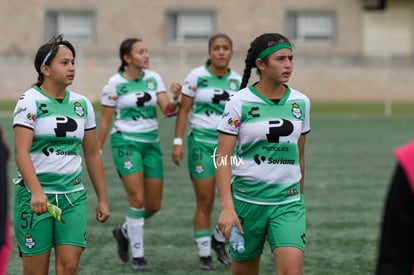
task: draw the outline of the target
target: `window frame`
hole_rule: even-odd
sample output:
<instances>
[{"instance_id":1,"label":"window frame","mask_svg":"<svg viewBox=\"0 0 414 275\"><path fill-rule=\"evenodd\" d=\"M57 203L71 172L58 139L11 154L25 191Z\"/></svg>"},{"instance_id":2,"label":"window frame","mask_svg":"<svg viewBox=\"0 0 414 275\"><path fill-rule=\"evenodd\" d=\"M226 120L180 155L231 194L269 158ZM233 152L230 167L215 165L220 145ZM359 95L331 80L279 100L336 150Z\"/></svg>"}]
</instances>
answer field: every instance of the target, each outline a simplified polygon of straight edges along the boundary
<instances>
[{"instance_id":1,"label":"window frame","mask_svg":"<svg viewBox=\"0 0 414 275\"><path fill-rule=\"evenodd\" d=\"M172 45L205 45L211 35L215 32L216 26L216 16L213 10L200 9L202 10L170 10L166 11L165 20L166 25L166 29L165 38L167 44ZM187 24L192 27L185 28L185 20L191 20L191 17L195 18L198 16L205 17L204 19L211 24L205 28L204 32L197 37L198 32L195 28L196 24ZM202 21L200 25L203 25Z\"/></svg>"},{"instance_id":2,"label":"window frame","mask_svg":"<svg viewBox=\"0 0 414 275\"><path fill-rule=\"evenodd\" d=\"M76 9L54 9L46 11L45 28L46 40L47 40L56 35L62 33L64 34L64 38L70 41L79 45L92 45L95 41L96 26L95 22L96 18L94 10L88 9L84 9L80 10ZM79 17L83 16L87 23L85 26L78 26L74 27L62 26L64 20L74 20L79 21ZM78 19L74 18L78 16Z\"/></svg>"},{"instance_id":3,"label":"window frame","mask_svg":"<svg viewBox=\"0 0 414 275\"><path fill-rule=\"evenodd\" d=\"M294 41L296 45L301 46L330 46L334 45L337 37L337 18L335 10L292 10L287 12L287 33L289 37ZM317 27L312 30L309 26L312 25L308 23L305 23L306 19L312 20L312 17L317 20L324 20L328 20L330 24L327 28L327 30L323 30L324 26L318 30ZM315 25L320 24L320 22L315 21ZM308 27L308 30L305 29Z\"/></svg>"}]
</instances>

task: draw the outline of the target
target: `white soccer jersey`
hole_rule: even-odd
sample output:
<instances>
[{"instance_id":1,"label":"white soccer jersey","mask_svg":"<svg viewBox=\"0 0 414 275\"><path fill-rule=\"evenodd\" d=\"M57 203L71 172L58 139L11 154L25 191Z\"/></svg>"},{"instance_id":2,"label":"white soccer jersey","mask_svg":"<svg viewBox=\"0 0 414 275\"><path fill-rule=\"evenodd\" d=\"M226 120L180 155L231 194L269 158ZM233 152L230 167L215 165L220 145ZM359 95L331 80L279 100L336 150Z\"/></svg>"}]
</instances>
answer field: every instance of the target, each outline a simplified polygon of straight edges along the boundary
<instances>
[{"instance_id":1,"label":"white soccer jersey","mask_svg":"<svg viewBox=\"0 0 414 275\"><path fill-rule=\"evenodd\" d=\"M310 123L309 119L310 109L310 101L306 96L298 91L288 87L282 99L277 104L261 95L252 85L236 93L226 105L225 110L219 125L218 130L231 135L237 135L237 142L238 162L232 167L233 179L233 191L236 198L246 201L259 204L276 204L299 199L299 192L291 189L293 185L298 183L301 178L301 174L299 162L298 140L302 134L310 132Z\"/></svg>"},{"instance_id":2,"label":"white soccer jersey","mask_svg":"<svg viewBox=\"0 0 414 275\"><path fill-rule=\"evenodd\" d=\"M143 70L141 78L137 80L129 80L123 77L122 73L118 73L111 77L106 85L104 86L101 101L101 105L115 108L115 118L112 132L121 132L124 138L142 142L153 142L159 140L158 134L157 103L157 94L161 92L166 92L165 86L160 76L155 72L148 70Z\"/></svg>"},{"instance_id":3,"label":"white soccer jersey","mask_svg":"<svg viewBox=\"0 0 414 275\"><path fill-rule=\"evenodd\" d=\"M224 77L218 77L209 70L207 65L205 65L194 69L188 74L183 84L182 93L187 96L193 98L192 114L190 119L191 131L197 141L212 143L216 143L218 135L217 130L217 126L224 109L225 104L232 95L239 90L241 79L240 75L230 70Z\"/></svg>"},{"instance_id":4,"label":"white soccer jersey","mask_svg":"<svg viewBox=\"0 0 414 275\"><path fill-rule=\"evenodd\" d=\"M33 130L33 139L30 154L37 176L44 192L47 193L65 193L72 192L84 189L82 181L82 160L80 146L83 140L85 131L97 128L96 127L94 110L90 102L86 97L70 91L66 91L65 97L61 103L43 92L39 87L35 86L24 93L18 101L14 111L13 127L20 126Z\"/></svg>"}]
</instances>

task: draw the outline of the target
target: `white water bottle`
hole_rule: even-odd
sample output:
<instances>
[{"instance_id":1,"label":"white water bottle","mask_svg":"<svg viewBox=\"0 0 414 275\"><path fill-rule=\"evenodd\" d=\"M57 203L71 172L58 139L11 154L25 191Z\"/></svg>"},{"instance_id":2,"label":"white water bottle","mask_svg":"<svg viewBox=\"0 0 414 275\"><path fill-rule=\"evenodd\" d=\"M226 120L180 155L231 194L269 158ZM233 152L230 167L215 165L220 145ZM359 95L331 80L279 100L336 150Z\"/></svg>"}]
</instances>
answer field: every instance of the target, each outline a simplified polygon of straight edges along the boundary
<instances>
[{"instance_id":1,"label":"white water bottle","mask_svg":"<svg viewBox=\"0 0 414 275\"><path fill-rule=\"evenodd\" d=\"M245 250L244 242L244 238L236 225L233 225L231 228L229 238L229 243L235 251L239 253L243 253Z\"/></svg>"}]
</instances>

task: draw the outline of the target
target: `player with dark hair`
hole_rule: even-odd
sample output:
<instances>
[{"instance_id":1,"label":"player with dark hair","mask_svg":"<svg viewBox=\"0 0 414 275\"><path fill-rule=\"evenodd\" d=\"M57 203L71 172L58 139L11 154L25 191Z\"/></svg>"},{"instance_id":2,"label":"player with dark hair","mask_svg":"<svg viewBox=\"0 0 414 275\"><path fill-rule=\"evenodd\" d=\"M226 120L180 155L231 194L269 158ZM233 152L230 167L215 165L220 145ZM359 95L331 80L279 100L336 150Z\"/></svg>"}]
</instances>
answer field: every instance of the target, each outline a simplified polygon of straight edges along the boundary
<instances>
[{"instance_id":1,"label":"player with dark hair","mask_svg":"<svg viewBox=\"0 0 414 275\"><path fill-rule=\"evenodd\" d=\"M194 238L200 259L199 268L205 270L209 270L214 268L211 256L211 247L215 250L218 260L226 266L230 266L231 262L225 248L225 240L219 230L211 231L211 216L214 204L215 190L215 170L212 157L217 143L218 134L216 129L225 104L230 97L239 90L241 76L229 68L233 52L232 41L228 35L219 33L209 38L208 49L209 58L205 65L195 68L186 76L183 86L183 95L181 108L177 116L174 144L172 155L173 161L177 166L184 157L183 140L189 114L192 110L190 121L190 130L187 137L188 143L188 167L196 198L196 208L194 216Z\"/></svg>"},{"instance_id":2,"label":"player with dark hair","mask_svg":"<svg viewBox=\"0 0 414 275\"><path fill-rule=\"evenodd\" d=\"M251 44L245 60L245 67L240 91L233 96L227 104L218 128L219 134L216 156L216 174L221 204L221 212L217 224L227 239L231 228L234 224L243 234L245 241L245 253L239 253L231 247L230 252L233 259L232 266L233 274L259 274L260 259L266 239L273 254L277 274L302 274L306 232L304 200L303 201L305 163L304 159L305 139L310 130L310 102L307 96L287 85L293 70L293 48L289 40L282 35L275 33L267 33L257 37ZM260 80L256 83L247 86L252 68L257 68ZM236 163L232 163L231 158L239 159ZM236 156L232 156L236 146Z\"/></svg>"},{"instance_id":3,"label":"player with dark hair","mask_svg":"<svg viewBox=\"0 0 414 275\"><path fill-rule=\"evenodd\" d=\"M101 101L102 113L98 137L99 148L103 148L107 136L110 131L112 154L116 170L119 174L127 195L129 207L126 212L126 220L122 227L115 227L112 232L117 241L119 258L126 263L129 258L129 245L132 251L132 258L131 267L135 270L147 270L151 268L144 257L144 226L145 220L155 214L161 208L163 185L163 164L158 132L157 104L166 116L174 116L179 108L179 98L181 91L181 85L172 82L171 87L172 96L170 100L163 82L159 74L149 69L149 53L143 41L137 38L127 38L120 44L119 55L121 62L118 72L111 77L103 89Z\"/></svg>"},{"instance_id":4,"label":"player with dark hair","mask_svg":"<svg viewBox=\"0 0 414 275\"><path fill-rule=\"evenodd\" d=\"M15 160L21 177L15 181L14 225L17 244L23 258L23 269L25 274L48 274L51 248L55 248L55 269L57 274L77 274L81 254L86 246L87 206L87 194L82 175L82 150L87 169L98 199L96 210L96 219L100 222L105 222L110 215L108 204L102 160L97 143L95 117L92 105L86 97L66 89L73 82L75 75L75 50L72 44L59 35L40 47L36 54L34 63L38 76L38 81L33 87L20 96L14 111L13 123ZM48 202L62 208L65 225L52 217L48 212Z\"/></svg>"}]
</instances>

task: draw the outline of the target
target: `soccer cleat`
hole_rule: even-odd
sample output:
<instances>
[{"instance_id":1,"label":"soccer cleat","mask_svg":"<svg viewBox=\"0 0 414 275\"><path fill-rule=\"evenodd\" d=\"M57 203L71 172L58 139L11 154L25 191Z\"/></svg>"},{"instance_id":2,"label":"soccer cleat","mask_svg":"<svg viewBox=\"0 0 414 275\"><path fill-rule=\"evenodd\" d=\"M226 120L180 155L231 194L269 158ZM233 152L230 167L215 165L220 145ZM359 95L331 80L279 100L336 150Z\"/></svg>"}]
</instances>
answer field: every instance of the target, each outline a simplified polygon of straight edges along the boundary
<instances>
[{"instance_id":1,"label":"soccer cleat","mask_svg":"<svg viewBox=\"0 0 414 275\"><path fill-rule=\"evenodd\" d=\"M124 262L127 262L129 258L129 250L128 252L129 247L129 243L127 238L123 235L121 227L114 227L112 231L113 235L117 242L117 250L119 258Z\"/></svg>"},{"instance_id":2,"label":"soccer cleat","mask_svg":"<svg viewBox=\"0 0 414 275\"><path fill-rule=\"evenodd\" d=\"M225 244L224 242L217 241L214 237L214 235L213 234L211 241L211 247L216 253L218 261L219 261L225 266L231 266L231 260L226 251Z\"/></svg>"},{"instance_id":3,"label":"soccer cleat","mask_svg":"<svg viewBox=\"0 0 414 275\"><path fill-rule=\"evenodd\" d=\"M199 268L203 270L213 270L215 268L212 260L211 256L208 256L204 257L200 257Z\"/></svg>"},{"instance_id":4,"label":"soccer cleat","mask_svg":"<svg viewBox=\"0 0 414 275\"><path fill-rule=\"evenodd\" d=\"M150 267L148 263L145 259L144 257L139 257L137 258L133 258L131 264L131 268L134 270L142 271L146 271L150 270Z\"/></svg>"}]
</instances>

